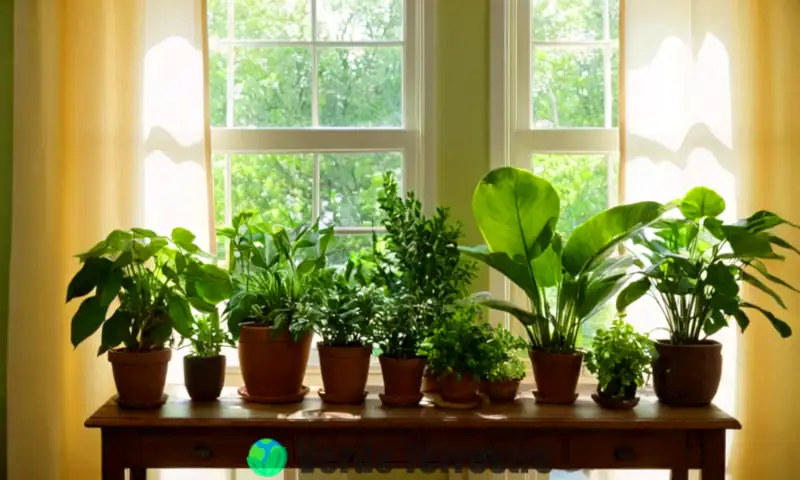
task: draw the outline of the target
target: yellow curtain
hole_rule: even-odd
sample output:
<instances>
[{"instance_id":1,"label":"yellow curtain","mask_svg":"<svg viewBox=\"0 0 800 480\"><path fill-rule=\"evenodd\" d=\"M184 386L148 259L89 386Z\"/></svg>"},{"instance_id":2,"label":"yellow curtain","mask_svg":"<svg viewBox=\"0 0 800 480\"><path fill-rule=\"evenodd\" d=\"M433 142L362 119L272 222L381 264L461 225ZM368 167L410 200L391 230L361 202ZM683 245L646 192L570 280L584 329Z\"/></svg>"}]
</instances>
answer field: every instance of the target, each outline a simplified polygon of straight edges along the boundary
<instances>
[{"instance_id":1,"label":"yellow curtain","mask_svg":"<svg viewBox=\"0 0 800 480\"><path fill-rule=\"evenodd\" d=\"M14 163L8 366L8 477L12 480L100 479L99 432L83 428L84 419L115 392L106 357L97 357L97 336L74 350L70 345L70 320L79 302L64 305L66 285L79 266L73 255L87 249L112 229L152 225L162 230L174 222L193 229L202 238L209 238L208 225L207 153L201 49L196 33L205 31L201 13L204 0L27 0L15 2L14 76ZM159 74L172 74L164 65L177 65L190 80L158 81ZM168 209L146 203L145 198L159 198ZM175 4L197 8L192 16ZM174 102L181 99L192 104L182 108ZM165 188L182 196L168 197ZM166 174L171 176L169 182L158 181ZM183 111L192 117L188 120L179 116ZM182 87L183 96L173 93Z\"/></svg>"},{"instance_id":2,"label":"yellow curtain","mask_svg":"<svg viewBox=\"0 0 800 480\"><path fill-rule=\"evenodd\" d=\"M742 171L739 180L746 195L742 199L742 212L748 213L760 209L769 209L800 224L800 189L800 42L800 3L795 0L737 0L735 9L738 44L734 55L737 131ZM800 388L800 324L797 313L800 309L800 295L780 289L788 308L779 315L794 327L794 336L786 340L781 339L766 320L753 316L751 326L740 339L738 416L744 427L734 438L730 470L735 480L797 478L797 455L800 450L800 410L796 407ZM773 262L773 273L800 288L800 260L791 256L784 263ZM748 288L744 295L752 301L765 305L774 305L769 298ZM786 227L780 234L794 245L800 245L800 231Z\"/></svg>"}]
</instances>

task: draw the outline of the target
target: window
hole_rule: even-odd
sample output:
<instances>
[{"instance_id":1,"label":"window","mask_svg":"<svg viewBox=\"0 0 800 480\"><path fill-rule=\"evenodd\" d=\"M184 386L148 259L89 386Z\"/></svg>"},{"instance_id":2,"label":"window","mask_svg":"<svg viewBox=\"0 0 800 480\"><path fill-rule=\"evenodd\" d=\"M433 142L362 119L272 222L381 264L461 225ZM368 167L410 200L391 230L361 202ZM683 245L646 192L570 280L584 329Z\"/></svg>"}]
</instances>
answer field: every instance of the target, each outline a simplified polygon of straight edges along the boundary
<instances>
[{"instance_id":1,"label":"window","mask_svg":"<svg viewBox=\"0 0 800 480\"><path fill-rule=\"evenodd\" d=\"M209 70L215 212L216 226L228 225L236 212L246 208L269 213L276 222L288 225L319 220L323 226L334 225L336 238L329 248L329 262L343 265L349 253L370 247L372 230L379 231L380 217L377 199L384 172L393 171L406 190L413 189L425 197L421 180L421 70L419 4L416 0L208 0ZM236 352L229 352L229 363L237 363ZM225 244L218 244L219 255L224 258ZM319 362L314 352L309 363Z\"/></svg>"},{"instance_id":2,"label":"window","mask_svg":"<svg viewBox=\"0 0 800 480\"><path fill-rule=\"evenodd\" d=\"M619 0L508 0L493 4L493 135L493 166L510 165L528 169L552 182L561 197L562 212L557 230L566 238L574 228L596 213L619 202L619 185L618 84L619 61L618 48ZM596 316L585 325L581 341L587 341L599 326L610 321L614 309L610 306L607 311ZM501 276L493 275L492 288L500 295L509 288ZM517 301L525 302L523 293L510 289L506 295ZM521 327L513 321L510 326L522 333Z\"/></svg>"}]
</instances>

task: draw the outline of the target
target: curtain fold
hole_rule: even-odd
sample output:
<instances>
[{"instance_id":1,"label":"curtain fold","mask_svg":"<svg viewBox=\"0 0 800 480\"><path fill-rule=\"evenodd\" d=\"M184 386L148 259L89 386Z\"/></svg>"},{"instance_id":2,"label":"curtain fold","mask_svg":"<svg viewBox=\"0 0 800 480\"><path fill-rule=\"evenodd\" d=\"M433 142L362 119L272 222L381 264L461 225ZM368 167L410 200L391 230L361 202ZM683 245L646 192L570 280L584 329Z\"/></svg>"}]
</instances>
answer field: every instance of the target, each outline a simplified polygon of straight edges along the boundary
<instances>
[{"instance_id":1,"label":"curtain fold","mask_svg":"<svg viewBox=\"0 0 800 480\"><path fill-rule=\"evenodd\" d=\"M99 432L83 428L84 419L115 392L107 358L96 356L98 337L94 337L75 350L70 345L70 319L79 302L64 305L66 286L80 265L74 255L89 248L112 229L145 226L163 231L177 223L195 231L201 241L209 242L208 166L204 106L202 35L202 0L159 2L104 0L29 0L16 2L14 24L14 161L8 364L8 477L12 479L100 479ZM180 4L196 6L196 15L186 15ZM147 82L159 76L170 76L171 82Z\"/></svg>"}]
</instances>

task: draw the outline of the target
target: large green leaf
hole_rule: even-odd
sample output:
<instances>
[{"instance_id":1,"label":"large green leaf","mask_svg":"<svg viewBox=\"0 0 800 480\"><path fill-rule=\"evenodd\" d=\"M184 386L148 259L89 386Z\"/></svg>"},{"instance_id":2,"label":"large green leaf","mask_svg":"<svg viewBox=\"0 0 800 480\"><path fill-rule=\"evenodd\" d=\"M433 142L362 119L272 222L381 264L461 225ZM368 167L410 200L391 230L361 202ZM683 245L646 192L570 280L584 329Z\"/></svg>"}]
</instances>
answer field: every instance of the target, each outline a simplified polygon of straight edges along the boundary
<instances>
[{"instance_id":1,"label":"large green leaf","mask_svg":"<svg viewBox=\"0 0 800 480\"><path fill-rule=\"evenodd\" d=\"M640 202L631 204L617 206L599 213L593 216L575 229L567 242L562 255L563 268L574 276L578 275L586 265L592 262L598 262L612 252L614 247L660 217L664 211L664 206L656 202Z\"/></svg>"},{"instance_id":2,"label":"large green leaf","mask_svg":"<svg viewBox=\"0 0 800 480\"><path fill-rule=\"evenodd\" d=\"M736 223L745 227L754 232L759 232L771 229L784 224L789 225L796 228L800 228L800 226L785 219L770 211L760 210L747 218Z\"/></svg>"},{"instance_id":3,"label":"large green leaf","mask_svg":"<svg viewBox=\"0 0 800 480\"><path fill-rule=\"evenodd\" d=\"M530 272L526 265L522 263L514 261L505 252L490 252L485 244L481 246L471 247L459 246L459 250L464 254L472 258L482 262L501 273L518 286L529 295L537 290L535 282L531 279Z\"/></svg>"},{"instance_id":4,"label":"large green leaf","mask_svg":"<svg viewBox=\"0 0 800 480\"><path fill-rule=\"evenodd\" d=\"M108 274L112 266L112 261L106 258L88 257L83 264L81 268L72 279L68 285L67 292L66 303L75 298L81 297L87 295L97 286L101 279Z\"/></svg>"},{"instance_id":5,"label":"large green leaf","mask_svg":"<svg viewBox=\"0 0 800 480\"><path fill-rule=\"evenodd\" d=\"M724 199L716 192L706 187L696 187L689 191L680 202L679 209L685 218L691 220L697 220L704 217L717 217L725 211L726 205Z\"/></svg>"},{"instance_id":6,"label":"large green leaf","mask_svg":"<svg viewBox=\"0 0 800 480\"><path fill-rule=\"evenodd\" d=\"M586 319L597 313L606 303L609 299L615 295L625 286L626 274L617 274L588 281L584 290L576 305L578 319Z\"/></svg>"},{"instance_id":7,"label":"large green leaf","mask_svg":"<svg viewBox=\"0 0 800 480\"><path fill-rule=\"evenodd\" d=\"M786 305L781 298L773 289L768 286L758 278L742 270L740 270L741 279L772 297L779 306L786 309Z\"/></svg>"},{"instance_id":8,"label":"large green leaf","mask_svg":"<svg viewBox=\"0 0 800 480\"><path fill-rule=\"evenodd\" d=\"M759 273L767 279L774 283L778 284L796 292L800 293L800 291L785 281L769 272L766 266L763 262L757 260L750 263Z\"/></svg>"},{"instance_id":9,"label":"large green leaf","mask_svg":"<svg viewBox=\"0 0 800 480\"><path fill-rule=\"evenodd\" d=\"M190 307L188 301L184 298L177 295L170 295L168 298L168 309L174 328L182 337L187 338L191 337L191 326L193 322L193 319Z\"/></svg>"},{"instance_id":10,"label":"large green leaf","mask_svg":"<svg viewBox=\"0 0 800 480\"><path fill-rule=\"evenodd\" d=\"M233 292L232 282L228 273L219 267L211 264L206 264L201 266L202 274L195 282L195 286L200 297L210 304L216 304L221 302L230 298Z\"/></svg>"},{"instance_id":11,"label":"large green leaf","mask_svg":"<svg viewBox=\"0 0 800 480\"><path fill-rule=\"evenodd\" d=\"M486 291L471 296L471 300L477 303L496 310L505 312L510 314L517 318L523 325L533 325L539 318L533 313L527 310L507 301L491 298Z\"/></svg>"},{"instance_id":12,"label":"large green leaf","mask_svg":"<svg viewBox=\"0 0 800 480\"><path fill-rule=\"evenodd\" d=\"M122 270L114 269L103 276L97 288L96 294L102 304L108 307L118 295L122 286L124 274Z\"/></svg>"},{"instance_id":13,"label":"large green leaf","mask_svg":"<svg viewBox=\"0 0 800 480\"><path fill-rule=\"evenodd\" d=\"M491 171L482 179L475 191L472 202L474 217L491 252L505 252L511 259L527 265L548 248L560 213L560 201L557 193L549 182L525 170L512 167L502 167Z\"/></svg>"},{"instance_id":14,"label":"large green leaf","mask_svg":"<svg viewBox=\"0 0 800 480\"><path fill-rule=\"evenodd\" d=\"M546 288L556 286L561 280L563 272L561 257L562 247L560 234L554 234L549 247L540 255L534 259L531 263L537 285L541 288Z\"/></svg>"},{"instance_id":15,"label":"large green leaf","mask_svg":"<svg viewBox=\"0 0 800 480\"><path fill-rule=\"evenodd\" d=\"M772 325L782 338L789 338L792 334L792 329L787 323L777 318L775 315L759 306L746 302L742 302L742 307L756 310L760 312L770 321Z\"/></svg>"},{"instance_id":16,"label":"large green leaf","mask_svg":"<svg viewBox=\"0 0 800 480\"><path fill-rule=\"evenodd\" d=\"M649 291L651 284L649 278L644 277L628 284L619 294L616 301L616 307L619 312L623 312L632 304L647 293Z\"/></svg>"},{"instance_id":17,"label":"large green leaf","mask_svg":"<svg viewBox=\"0 0 800 480\"><path fill-rule=\"evenodd\" d=\"M735 255L740 258L775 258L776 256L771 246L770 240L762 235L750 231L747 227L730 225L724 225L721 228Z\"/></svg>"},{"instance_id":18,"label":"large green leaf","mask_svg":"<svg viewBox=\"0 0 800 480\"><path fill-rule=\"evenodd\" d=\"M101 344L97 355L101 355L107 351L114 348L123 343L127 343L133 340L130 330L132 321L129 314L122 309L118 309L103 325L101 337Z\"/></svg>"},{"instance_id":19,"label":"large green leaf","mask_svg":"<svg viewBox=\"0 0 800 480\"><path fill-rule=\"evenodd\" d=\"M86 339L97 331L104 321L107 311L107 306L103 304L97 296L92 296L83 301L72 319L71 326L71 343L75 348Z\"/></svg>"}]
</instances>

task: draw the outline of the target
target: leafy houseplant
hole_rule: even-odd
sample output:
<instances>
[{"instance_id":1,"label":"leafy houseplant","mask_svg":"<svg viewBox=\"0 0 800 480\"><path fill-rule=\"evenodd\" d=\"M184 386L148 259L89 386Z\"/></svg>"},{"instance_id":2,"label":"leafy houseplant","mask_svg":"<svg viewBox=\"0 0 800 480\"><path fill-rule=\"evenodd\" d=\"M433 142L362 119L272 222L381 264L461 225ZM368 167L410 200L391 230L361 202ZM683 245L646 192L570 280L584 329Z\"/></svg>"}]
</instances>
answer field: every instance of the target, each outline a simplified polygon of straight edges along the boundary
<instances>
[{"instance_id":1,"label":"leafy houseplant","mask_svg":"<svg viewBox=\"0 0 800 480\"><path fill-rule=\"evenodd\" d=\"M629 256L613 256L622 242L661 216L667 207L655 202L644 202L614 207L597 214L575 229L566 242L555 232L560 213L560 198L550 183L526 170L510 167L502 167L490 171L477 186L473 199L473 213L487 245L476 247L461 247L462 252L484 263L503 274L527 295L531 308L525 309L504 301L481 296L477 299L485 305L512 314L524 325L530 341L530 351L537 387L537 400L542 402L568 404L574 403L582 356L575 346L583 323L597 312L625 285L628 267L633 263ZM547 301L547 289L556 289L555 305Z\"/></svg>"},{"instance_id":2,"label":"leafy houseplant","mask_svg":"<svg viewBox=\"0 0 800 480\"><path fill-rule=\"evenodd\" d=\"M302 386L310 350L313 329L311 305L318 301L319 291L313 287L326 270L326 249L333 236L332 228L320 229L317 223L303 225L290 229L269 223L250 210L235 215L231 227L220 229L217 233L229 241L229 269L234 285L234 292L224 314L233 338L238 340L238 352L245 388L240 392L250 400L268 403L279 403L302 398L308 390Z\"/></svg>"},{"instance_id":3,"label":"leafy houseplant","mask_svg":"<svg viewBox=\"0 0 800 480\"><path fill-rule=\"evenodd\" d=\"M486 377L485 392L493 403L499 403L511 401L515 399L521 381L526 375L525 365L522 359L527 352L527 344L525 340L515 335L498 324L492 331L493 344L492 366Z\"/></svg>"},{"instance_id":4,"label":"leafy houseplant","mask_svg":"<svg viewBox=\"0 0 800 480\"><path fill-rule=\"evenodd\" d=\"M183 361L184 371L184 382L190 397L196 401L212 401L218 399L224 385L226 357L220 353L224 346L235 346L229 333L223 328L218 311L205 315L196 315L187 335L184 339L188 340L191 350L190 354L184 357Z\"/></svg>"},{"instance_id":5,"label":"leafy houseplant","mask_svg":"<svg viewBox=\"0 0 800 480\"><path fill-rule=\"evenodd\" d=\"M598 378L597 396L594 400L602 406L611 405L618 407L633 407L637 403L636 396L637 387L643 387L651 371L651 364L656 354L654 344L647 336L637 333L630 324L626 323L622 314L608 329L599 329L594 337L591 351L586 353L586 363L588 370Z\"/></svg>"},{"instance_id":6,"label":"leafy houseplant","mask_svg":"<svg viewBox=\"0 0 800 480\"><path fill-rule=\"evenodd\" d=\"M170 239L147 229L134 228L127 231L115 230L90 250L78 256L82 266L72 279L67 289L67 301L86 296L72 319L71 342L76 347L102 327L98 356L108 352L118 392L118 403L123 406L144 407L157 407L162 404L167 365L171 357L172 332L184 330L191 321L191 305L199 309L209 309L231 295L230 279L225 271L200 259L204 254L194 242L195 236L186 229L175 228ZM115 300L119 302L109 317L108 311Z\"/></svg>"},{"instance_id":7,"label":"leafy houseplant","mask_svg":"<svg viewBox=\"0 0 800 480\"><path fill-rule=\"evenodd\" d=\"M463 261L458 249L458 242L462 235L461 225L449 223L449 210L439 207L430 217L423 212L421 203L411 191L403 198L399 193L397 183L391 174L386 174L379 200L380 209L383 215L382 225L386 230L386 250L377 249L377 241L373 242L374 281L385 289L388 300L375 330L375 340L381 354L379 358L384 379L385 391L382 401L397 405L413 405L418 403L422 396L420 389L425 361L418 350L434 323L445 315L452 304L466 295L468 286L477 273L474 263Z\"/></svg>"},{"instance_id":8,"label":"leafy houseplant","mask_svg":"<svg viewBox=\"0 0 800 480\"><path fill-rule=\"evenodd\" d=\"M771 212L761 211L734 223L727 223L720 219L726 208L724 199L712 190L705 187L697 187L688 192L679 203L680 217L661 220L635 236L636 243L644 248L642 269L637 272L639 278L628 285L617 298L617 309L621 311L645 294L651 294L665 317L670 337L656 342L659 356L654 365L654 385L656 393L663 402L676 405L704 405L710 403L718 388L722 369L721 344L706 338L728 325L728 319L734 317L743 333L750 323L749 311L762 314L782 337L790 337L792 329L768 309L740 298L740 282L746 283L764 292L774 300L779 307L785 308L784 302L770 284L796 290L769 271L768 262L784 260L783 251L798 251L773 231L780 225L796 226Z\"/></svg>"}]
</instances>

